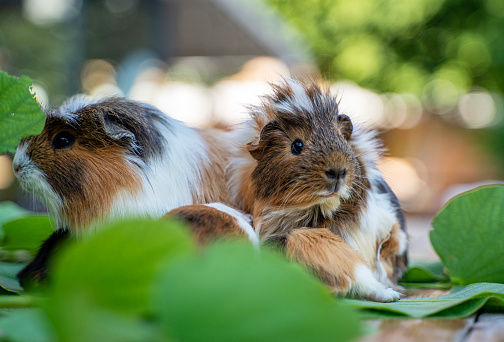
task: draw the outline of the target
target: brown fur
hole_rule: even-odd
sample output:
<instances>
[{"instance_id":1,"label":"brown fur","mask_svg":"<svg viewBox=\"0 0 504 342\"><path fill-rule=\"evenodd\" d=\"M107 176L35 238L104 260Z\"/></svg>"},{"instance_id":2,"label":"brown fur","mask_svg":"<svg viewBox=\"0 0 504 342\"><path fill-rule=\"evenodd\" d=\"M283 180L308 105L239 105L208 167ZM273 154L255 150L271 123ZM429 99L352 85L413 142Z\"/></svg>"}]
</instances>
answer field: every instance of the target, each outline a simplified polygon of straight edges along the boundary
<instances>
[{"instance_id":1,"label":"brown fur","mask_svg":"<svg viewBox=\"0 0 504 342\"><path fill-rule=\"evenodd\" d=\"M188 205L171 210L165 217L176 217L182 219L188 223L192 229L195 240L201 245L206 245L211 241L220 238L232 239L241 238L247 238L247 235L244 230L240 228L236 218L215 208L203 205Z\"/></svg>"},{"instance_id":2,"label":"brown fur","mask_svg":"<svg viewBox=\"0 0 504 342\"><path fill-rule=\"evenodd\" d=\"M124 190L133 193L140 189L140 180L131 169L124 159L124 147L103 133L96 134L102 128L94 113L86 111L81 115L87 121L85 125L76 126L70 130L68 126L59 118L48 118L45 128L39 136L31 137L28 153L33 161L46 176L49 183L53 185L54 191L66 201L62 213L67 223L78 230L87 225L97 218L103 218L109 210L112 200L118 191ZM54 136L61 131L69 131L78 138L70 149L51 149L51 142Z\"/></svg>"},{"instance_id":3,"label":"brown fur","mask_svg":"<svg viewBox=\"0 0 504 342\"><path fill-rule=\"evenodd\" d=\"M397 283L398 279L402 274L402 270L407 268L407 261L404 254L399 254L400 250L400 239L401 229L399 224L395 224L392 228L390 235L381 243L381 247L380 254L381 261L386 271L388 278L392 280L395 283Z\"/></svg>"},{"instance_id":4,"label":"brown fur","mask_svg":"<svg viewBox=\"0 0 504 342\"><path fill-rule=\"evenodd\" d=\"M222 136L222 132L215 130L198 130L198 132L207 143L209 150L208 152L211 163L207 164L202 162L201 164L202 183L201 188L196 190L193 195L194 203L202 203L219 202L227 204L230 202L229 195L227 189L227 167L229 155L229 147L230 143L225 141Z\"/></svg>"},{"instance_id":5,"label":"brown fur","mask_svg":"<svg viewBox=\"0 0 504 342\"><path fill-rule=\"evenodd\" d=\"M351 247L340 237L334 234L329 229L317 229L301 228L292 231L289 235L286 242L286 253L288 257L300 263L310 269L334 291L342 293L347 292L351 283L354 282L354 271L359 264L364 265L365 263L359 253Z\"/></svg>"},{"instance_id":6,"label":"brown fur","mask_svg":"<svg viewBox=\"0 0 504 342\"><path fill-rule=\"evenodd\" d=\"M251 142L246 148L253 158L240 171L242 175L242 185L239 192L243 194L244 208L253 208L254 217L260 218L269 212L276 210L312 207L312 219L299 223L298 227L307 226L317 228L329 228L338 234L347 227L350 222L358 222L358 215L362 211L369 186L365 173L365 167L359 157L361 151L354 151L349 143L351 131L351 121L345 116L338 116L337 101L314 84L307 84L306 91L312 101L316 101L319 95L327 98L327 108L321 108L319 113L285 113L275 110L275 105L294 95L289 86L273 85L274 95L265 99L262 109L253 113L256 127L260 130L260 140ZM328 190L330 182L325 173L330 169L346 171L346 177L340 182L350 188L350 197L341 200L337 215L325 220L317 211L317 205L325 201L318 194ZM296 138L305 142L301 155L294 155L290 152L291 144ZM276 234L275 227L262 227L261 231L270 231Z\"/></svg>"}]
</instances>

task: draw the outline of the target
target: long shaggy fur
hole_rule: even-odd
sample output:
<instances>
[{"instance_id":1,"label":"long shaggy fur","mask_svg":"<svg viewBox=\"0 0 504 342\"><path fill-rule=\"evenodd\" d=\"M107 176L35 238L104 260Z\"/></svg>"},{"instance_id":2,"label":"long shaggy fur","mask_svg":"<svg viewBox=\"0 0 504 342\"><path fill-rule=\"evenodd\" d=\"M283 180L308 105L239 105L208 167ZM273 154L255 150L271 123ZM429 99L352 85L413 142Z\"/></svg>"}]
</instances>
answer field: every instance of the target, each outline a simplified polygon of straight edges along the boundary
<instances>
[{"instance_id":1,"label":"long shaggy fur","mask_svg":"<svg viewBox=\"0 0 504 342\"><path fill-rule=\"evenodd\" d=\"M250 109L252 118L235 137L245 147L231 159L231 178L229 182L234 202L254 215L254 225L262 240L277 239L281 236L285 236L287 254L314 270L322 279L342 293L351 293L355 289L362 296L386 301L396 299L398 295L383 285L394 286L406 263L406 235L404 231L404 221L397 200L384 181L376 166L376 162L381 154L382 148L374 133L355 126L348 117L339 113L337 98L314 83L305 84L286 79L283 84L273 86L273 95L264 97L261 105ZM305 243L302 253L290 251L290 246L298 246L288 239L299 239L301 234L312 234L315 229L328 229L334 236L330 238L326 233L319 235L310 250ZM381 281L381 286L376 286L374 293L356 280ZM352 274L346 289L326 279L344 279L346 274ZM341 253L346 254L348 263L332 260L328 260L327 254L341 261ZM331 263L335 263L333 274L328 275ZM293 146L302 144L301 152Z\"/></svg>"}]
</instances>

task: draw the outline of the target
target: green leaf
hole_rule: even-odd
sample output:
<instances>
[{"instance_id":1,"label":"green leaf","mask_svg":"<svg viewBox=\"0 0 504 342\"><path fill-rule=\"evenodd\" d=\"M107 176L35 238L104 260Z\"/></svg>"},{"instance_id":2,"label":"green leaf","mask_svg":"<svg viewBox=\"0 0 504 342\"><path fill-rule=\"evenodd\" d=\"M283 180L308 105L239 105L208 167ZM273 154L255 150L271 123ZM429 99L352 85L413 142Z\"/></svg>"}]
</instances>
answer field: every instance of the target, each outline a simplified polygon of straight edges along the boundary
<instances>
[{"instance_id":1,"label":"green leaf","mask_svg":"<svg viewBox=\"0 0 504 342\"><path fill-rule=\"evenodd\" d=\"M0 202L0 241L2 241L4 237L4 233L2 227L4 223L24 217L31 216L32 213L25 209L19 206L13 202L7 201L3 201L5 202Z\"/></svg>"},{"instance_id":2,"label":"green leaf","mask_svg":"<svg viewBox=\"0 0 504 342\"><path fill-rule=\"evenodd\" d=\"M63 341L81 342L96 341L118 342L139 341L159 341L158 332L152 324L147 321L131 315L123 315L111 308L103 307L89 289L82 288L71 296L66 297L64 301L59 302L57 310L72 315L61 322L59 321L54 323L58 338Z\"/></svg>"},{"instance_id":3,"label":"green leaf","mask_svg":"<svg viewBox=\"0 0 504 342\"><path fill-rule=\"evenodd\" d=\"M282 258L265 250L261 250L261 255L249 245L238 243L233 244L219 244L212 247L201 256L194 256L169 265L162 270L154 300L155 312L159 313L165 336L177 341L243 341L347 341L356 338L360 332L358 316L351 308L334 299L326 287L313 278L297 265L289 263Z\"/></svg>"},{"instance_id":4,"label":"green leaf","mask_svg":"<svg viewBox=\"0 0 504 342\"><path fill-rule=\"evenodd\" d=\"M431 243L447 269L452 283L461 285L479 282L493 282L504 283L504 264L503 260L504 242L504 185L495 185L477 188L477 189L463 194L451 200L436 216L433 221L434 230L430 234Z\"/></svg>"},{"instance_id":5,"label":"green leaf","mask_svg":"<svg viewBox=\"0 0 504 342\"><path fill-rule=\"evenodd\" d=\"M73 335L90 336L98 336L100 333L95 326L102 318L104 323L111 322L113 329L143 320L145 315L150 314L150 300L153 289L153 279L161 264L167 259L195 252L193 242L187 230L182 229L178 223L165 220L156 221L152 220L136 220L112 224L106 227L99 227L100 231L84 240L69 246L60 254L55 264L50 297L44 307L60 340L67 341L73 340ZM136 332L142 336L148 332L142 330ZM103 332L105 337L113 333L107 330ZM94 340L110 340L108 338Z\"/></svg>"},{"instance_id":6,"label":"green leaf","mask_svg":"<svg viewBox=\"0 0 504 342\"><path fill-rule=\"evenodd\" d=\"M448 281L448 277L444 270L444 265L440 262L415 262L410 265L408 269L405 273L400 280L400 282L405 283L425 283L444 282Z\"/></svg>"},{"instance_id":7,"label":"green leaf","mask_svg":"<svg viewBox=\"0 0 504 342\"><path fill-rule=\"evenodd\" d=\"M32 214L31 212L21 207L15 203L9 201L0 202L0 226L7 222L24 217L31 216Z\"/></svg>"},{"instance_id":8,"label":"green leaf","mask_svg":"<svg viewBox=\"0 0 504 342\"><path fill-rule=\"evenodd\" d=\"M3 224L4 236L2 244L2 249L11 250L23 249L28 250L33 253L36 253L42 244L54 231L51 219L46 215L39 215L35 216L31 216L22 218Z\"/></svg>"},{"instance_id":9,"label":"green leaf","mask_svg":"<svg viewBox=\"0 0 504 342\"><path fill-rule=\"evenodd\" d=\"M0 71L0 153L9 152L14 153L20 139L32 135L39 135L43 129L46 117L30 90L32 82L28 77L24 76L20 78L9 76L7 73Z\"/></svg>"},{"instance_id":10,"label":"green leaf","mask_svg":"<svg viewBox=\"0 0 504 342\"><path fill-rule=\"evenodd\" d=\"M431 298L409 299L401 299L400 301L391 303L377 303L368 301L345 299L346 302L364 310L369 317L377 318L396 317L408 317L419 318L426 317L459 318L466 317L475 313L480 309L504 311L504 285L496 283L475 283L462 288L457 291L444 296Z\"/></svg>"},{"instance_id":11,"label":"green leaf","mask_svg":"<svg viewBox=\"0 0 504 342\"><path fill-rule=\"evenodd\" d=\"M0 262L0 287L5 290L11 292L20 293L23 289L19 283L19 281L16 276L18 272L27 265L24 263L16 263Z\"/></svg>"},{"instance_id":12,"label":"green leaf","mask_svg":"<svg viewBox=\"0 0 504 342\"><path fill-rule=\"evenodd\" d=\"M54 333L53 333L48 321L43 312L39 309L25 309L15 311L4 317L0 318L0 328L3 333L8 336L8 340L14 342L51 342L55 341Z\"/></svg>"}]
</instances>

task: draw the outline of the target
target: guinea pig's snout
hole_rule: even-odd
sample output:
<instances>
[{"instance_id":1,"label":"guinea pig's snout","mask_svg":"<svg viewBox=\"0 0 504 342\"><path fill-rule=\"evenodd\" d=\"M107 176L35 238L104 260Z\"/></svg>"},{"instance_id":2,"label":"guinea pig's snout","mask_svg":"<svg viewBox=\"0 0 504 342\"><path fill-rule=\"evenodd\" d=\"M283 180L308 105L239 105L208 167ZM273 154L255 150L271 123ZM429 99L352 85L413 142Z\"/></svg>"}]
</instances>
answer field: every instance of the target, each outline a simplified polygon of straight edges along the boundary
<instances>
[{"instance_id":1,"label":"guinea pig's snout","mask_svg":"<svg viewBox=\"0 0 504 342\"><path fill-rule=\"evenodd\" d=\"M16 159L13 163L13 169L16 177L19 178L22 176L23 172L23 167L21 163L17 162L16 163Z\"/></svg>"},{"instance_id":2,"label":"guinea pig's snout","mask_svg":"<svg viewBox=\"0 0 504 342\"><path fill-rule=\"evenodd\" d=\"M332 168L325 171L325 174L327 178L328 182L327 187L328 185L328 190L329 194L333 194L338 192L341 186L341 182L343 181L347 174L347 173L346 169L336 169Z\"/></svg>"},{"instance_id":3,"label":"guinea pig's snout","mask_svg":"<svg viewBox=\"0 0 504 342\"><path fill-rule=\"evenodd\" d=\"M325 173L328 179L336 181L341 179L341 180L345 178L347 173L346 169L343 169L339 170L331 168L332 169L328 169Z\"/></svg>"}]
</instances>

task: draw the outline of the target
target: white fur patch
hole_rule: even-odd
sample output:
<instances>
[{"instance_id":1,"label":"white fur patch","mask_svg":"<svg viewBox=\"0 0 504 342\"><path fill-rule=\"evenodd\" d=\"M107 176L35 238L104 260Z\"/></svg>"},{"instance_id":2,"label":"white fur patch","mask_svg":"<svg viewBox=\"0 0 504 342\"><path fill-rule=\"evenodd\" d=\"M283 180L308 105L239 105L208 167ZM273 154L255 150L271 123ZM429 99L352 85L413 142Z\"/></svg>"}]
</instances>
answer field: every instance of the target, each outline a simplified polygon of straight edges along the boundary
<instances>
[{"instance_id":1,"label":"white fur patch","mask_svg":"<svg viewBox=\"0 0 504 342\"><path fill-rule=\"evenodd\" d=\"M354 275L355 280L352 284L347 294L353 297L369 299L381 302L391 302L400 299L401 294L391 288L387 288L386 286L375 279L371 270L364 265L360 265L355 268Z\"/></svg>"},{"instance_id":2,"label":"white fur patch","mask_svg":"<svg viewBox=\"0 0 504 342\"><path fill-rule=\"evenodd\" d=\"M289 86L293 93L293 94L288 100L275 104L275 108L279 111L295 114L298 110L312 112L314 111L314 109L312 101L307 94L305 88L300 84L293 79L285 78L284 81Z\"/></svg>"},{"instance_id":3,"label":"white fur patch","mask_svg":"<svg viewBox=\"0 0 504 342\"><path fill-rule=\"evenodd\" d=\"M202 162L208 164L209 162L207 153L208 148L205 142L195 130L184 125L180 122L166 116L168 127L160 123L158 128L166 141L164 145L164 151L162 157L150 160L143 171L137 170L142 180L142 192L135 196L124 191L118 194L110 212L110 218L138 216L158 218L175 208L186 205L193 204L193 194L197 192L201 185L201 175L199 170ZM135 160L134 164L143 163L139 160Z\"/></svg>"},{"instance_id":4,"label":"white fur patch","mask_svg":"<svg viewBox=\"0 0 504 342\"><path fill-rule=\"evenodd\" d=\"M389 235L393 226L397 221L394 210L388 198L388 194L380 194L370 189L366 202L366 208L362 213L360 219L360 224L358 228L345 231L345 240L351 245L362 253L369 265L375 265L377 249L377 241L381 241Z\"/></svg>"},{"instance_id":5,"label":"white fur patch","mask_svg":"<svg viewBox=\"0 0 504 342\"><path fill-rule=\"evenodd\" d=\"M16 175L19 180L22 188L36 195L44 203L54 219L56 224L60 226L64 223L61 216L62 202L61 198L57 195L46 179L45 175L33 162L30 158L27 152L28 144L25 142L20 144L17 148L13 163L13 169L19 168L20 172Z\"/></svg>"},{"instance_id":6,"label":"white fur patch","mask_svg":"<svg viewBox=\"0 0 504 342\"><path fill-rule=\"evenodd\" d=\"M240 228L246 232L250 240L254 247L259 248L259 240L258 236L254 230L247 216L237 210L226 205L222 203L212 203L204 205L214 208L223 212L235 218Z\"/></svg>"},{"instance_id":7,"label":"white fur patch","mask_svg":"<svg viewBox=\"0 0 504 342\"><path fill-rule=\"evenodd\" d=\"M60 117L70 123L76 122L78 115L74 114L78 111L90 105L102 102L103 99L92 98L87 96L83 94L79 94L72 97L60 106L57 110L49 111L48 114L49 117Z\"/></svg>"},{"instance_id":8,"label":"white fur patch","mask_svg":"<svg viewBox=\"0 0 504 342\"><path fill-rule=\"evenodd\" d=\"M356 124L354 122L354 129L350 143L355 151L358 151L361 160L366 170L367 176L369 178L375 179L382 176L379 171L376 167L376 163L379 159L383 151L381 144L376 137L376 133L373 131L362 129Z\"/></svg>"}]
</instances>

